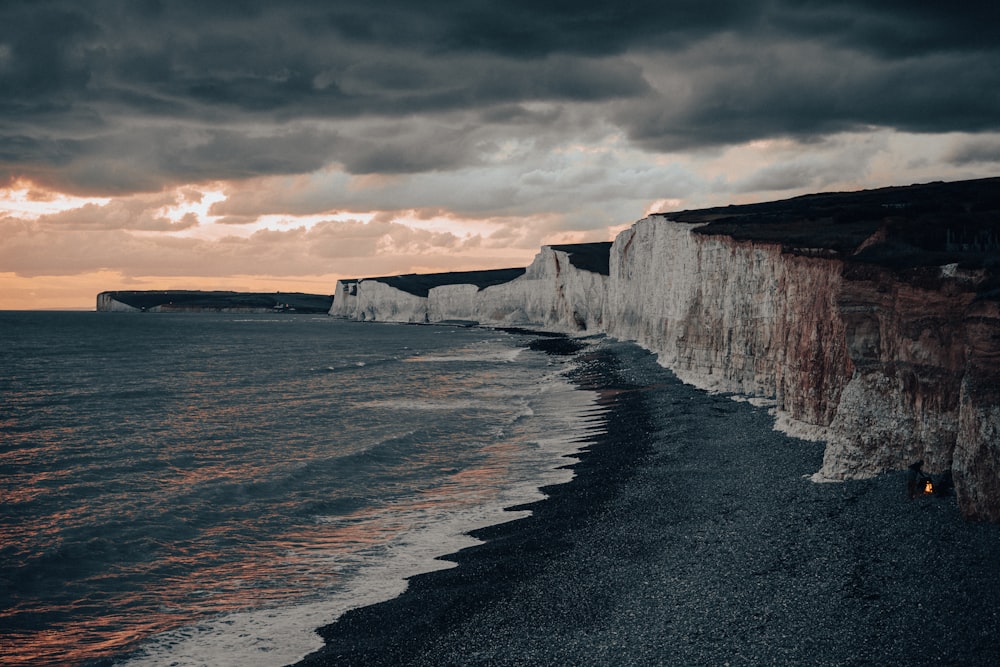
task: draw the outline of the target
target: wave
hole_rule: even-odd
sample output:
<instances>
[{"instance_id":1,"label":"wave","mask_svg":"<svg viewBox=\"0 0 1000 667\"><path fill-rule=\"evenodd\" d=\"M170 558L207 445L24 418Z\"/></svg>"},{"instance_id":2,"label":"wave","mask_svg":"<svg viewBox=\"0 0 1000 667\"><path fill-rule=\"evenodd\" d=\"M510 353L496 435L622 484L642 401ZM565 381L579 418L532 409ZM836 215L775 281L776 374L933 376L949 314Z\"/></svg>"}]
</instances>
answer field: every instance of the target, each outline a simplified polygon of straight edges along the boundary
<instances>
[{"instance_id":1,"label":"wave","mask_svg":"<svg viewBox=\"0 0 1000 667\"><path fill-rule=\"evenodd\" d=\"M517 361L523 352L523 348L500 348L483 346L474 348L467 348L441 353L416 354L401 360L407 363L495 363L511 363Z\"/></svg>"}]
</instances>

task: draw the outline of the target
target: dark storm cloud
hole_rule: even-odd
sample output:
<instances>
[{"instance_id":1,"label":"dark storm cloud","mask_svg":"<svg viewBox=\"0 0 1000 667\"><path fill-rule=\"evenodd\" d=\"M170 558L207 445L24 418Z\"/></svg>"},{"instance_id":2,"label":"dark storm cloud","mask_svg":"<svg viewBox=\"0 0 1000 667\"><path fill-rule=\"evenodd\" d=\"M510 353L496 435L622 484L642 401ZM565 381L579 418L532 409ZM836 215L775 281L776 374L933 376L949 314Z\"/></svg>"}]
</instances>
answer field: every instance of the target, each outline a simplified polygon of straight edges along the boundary
<instances>
[{"instance_id":1,"label":"dark storm cloud","mask_svg":"<svg viewBox=\"0 0 1000 667\"><path fill-rule=\"evenodd\" d=\"M669 81L656 94L624 104L615 118L637 142L653 151L669 151L738 143L759 139L789 136L808 142L824 134L879 126L914 132L964 131L972 132L1000 129L1000 53L967 57L953 53L939 53L898 61L878 60L868 54L795 43L748 44L739 37L719 39L672 59L670 65L682 67L686 75L678 81Z\"/></svg>"},{"instance_id":2,"label":"dark storm cloud","mask_svg":"<svg viewBox=\"0 0 1000 667\"><path fill-rule=\"evenodd\" d=\"M995 32L984 27L996 25L1000 17L1000 5L994 2L976 0L954 4L935 0L848 0L841 2L814 2L804 0L777 3L772 11L765 13L768 22L778 31L808 39L820 39L835 44L895 59L937 52L996 52L998 46Z\"/></svg>"},{"instance_id":3,"label":"dark storm cloud","mask_svg":"<svg viewBox=\"0 0 1000 667\"><path fill-rule=\"evenodd\" d=\"M267 2L78 0L7 1L0 6L0 184L21 177L79 192L153 190L173 182L307 172L336 163L352 173L404 173L452 169L481 163L509 135L569 134L561 113L531 109L531 105L590 105L595 124L601 117L621 127L636 144L653 151L697 149L781 136L809 140L840 130L880 126L920 132L997 130L1000 126L1000 47L992 29L1000 18L996 3L945 3L892 0L827 3L797 0L585 2L524 0L411 2L400 0Z\"/></svg>"},{"instance_id":4,"label":"dark storm cloud","mask_svg":"<svg viewBox=\"0 0 1000 667\"><path fill-rule=\"evenodd\" d=\"M955 147L948 157L949 161L957 165L964 165L982 163L995 163L1000 164L1000 140L992 139L993 140L983 141L967 142Z\"/></svg>"}]
</instances>

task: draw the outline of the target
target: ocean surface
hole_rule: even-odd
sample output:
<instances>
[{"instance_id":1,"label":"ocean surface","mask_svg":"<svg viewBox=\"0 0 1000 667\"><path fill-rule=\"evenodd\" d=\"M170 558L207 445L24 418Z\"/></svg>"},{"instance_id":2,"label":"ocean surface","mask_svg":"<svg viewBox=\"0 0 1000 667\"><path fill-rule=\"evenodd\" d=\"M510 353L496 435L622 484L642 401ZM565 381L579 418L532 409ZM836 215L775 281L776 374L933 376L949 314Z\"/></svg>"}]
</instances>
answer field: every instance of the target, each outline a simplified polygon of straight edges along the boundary
<instances>
[{"instance_id":1,"label":"ocean surface","mask_svg":"<svg viewBox=\"0 0 1000 667\"><path fill-rule=\"evenodd\" d=\"M348 609L393 597L405 589L404 577L450 565L434 558L476 543L464 532L524 515L501 508L542 498L537 487L570 479L563 469L599 415L594 394L574 388L564 377L573 361L527 349L529 335L476 328L359 323L307 315L133 314L81 312L0 312L0 665L284 665L322 646L314 631Z\"/></svg>"}]
</instances>

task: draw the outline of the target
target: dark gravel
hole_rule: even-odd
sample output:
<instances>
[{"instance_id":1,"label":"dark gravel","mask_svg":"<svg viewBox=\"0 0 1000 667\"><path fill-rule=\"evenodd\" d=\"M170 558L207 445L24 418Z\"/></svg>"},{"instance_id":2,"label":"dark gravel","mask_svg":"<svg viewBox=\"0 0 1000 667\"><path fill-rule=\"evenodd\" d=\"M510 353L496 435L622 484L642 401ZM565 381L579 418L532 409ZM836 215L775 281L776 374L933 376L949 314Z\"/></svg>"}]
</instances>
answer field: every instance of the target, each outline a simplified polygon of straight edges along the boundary
<instances>
[{"instance_id":1,"label":"dark gravel","mask_svg":"<svg viewBox=\"0 0 1000 667\"><path fill-rule=\"evenodd\" d=\"M570 483L549 488L550 498L532 505L533 516L477 532L487 543L448 557L460 566L415 577L400 598L353 611L321 631L329 645L299 664L304 665L1000 665L1000 526L963 522L952 498L906 499L902 473L842 484L814 484L805 478L820 467L823 446L775 434L767 411L685 386L634 345L604 341L585 352L577 382L600 392L608 410L607 432L596 434Z\"/></svg>"}]
</instances>

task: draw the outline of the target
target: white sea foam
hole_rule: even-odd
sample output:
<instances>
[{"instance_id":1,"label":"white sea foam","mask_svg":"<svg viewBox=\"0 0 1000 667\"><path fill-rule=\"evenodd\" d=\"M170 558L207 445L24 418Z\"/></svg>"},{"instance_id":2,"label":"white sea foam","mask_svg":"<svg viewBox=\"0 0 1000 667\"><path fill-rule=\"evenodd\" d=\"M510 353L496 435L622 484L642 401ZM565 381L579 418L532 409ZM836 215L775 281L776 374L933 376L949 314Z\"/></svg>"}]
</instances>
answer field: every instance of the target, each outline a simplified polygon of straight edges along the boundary
<instances>
[{"instance_id":1,"label":"white sea foam","mask_svg":"<svg viewBox=\"0 0 1000 667\"><path fill-rule=\"evenodd\" d=\"M421 399L416 398L412 399L376 400L357 403L354 409L384 409L422 411L448 411L474 409L500 409L484 400L464 399Z\"/></svg>"},{"instance_id":2,"label":"white sea foam","mask_svg":"<svg viewBox=\"0 0 1000 667\"><path fill-rule=\"evenodd\" d=\"M489 348L470 348L447 354L418 354L401 360L410 363L428 363L459 362L463 363L476 362L514 362L524 352L522 348L503 349Z\"/></svg>"}]
</instances>

